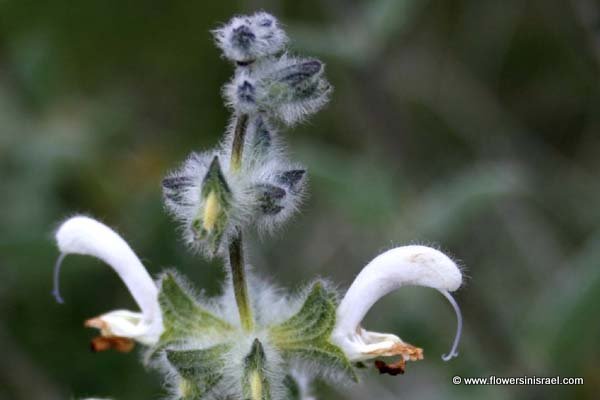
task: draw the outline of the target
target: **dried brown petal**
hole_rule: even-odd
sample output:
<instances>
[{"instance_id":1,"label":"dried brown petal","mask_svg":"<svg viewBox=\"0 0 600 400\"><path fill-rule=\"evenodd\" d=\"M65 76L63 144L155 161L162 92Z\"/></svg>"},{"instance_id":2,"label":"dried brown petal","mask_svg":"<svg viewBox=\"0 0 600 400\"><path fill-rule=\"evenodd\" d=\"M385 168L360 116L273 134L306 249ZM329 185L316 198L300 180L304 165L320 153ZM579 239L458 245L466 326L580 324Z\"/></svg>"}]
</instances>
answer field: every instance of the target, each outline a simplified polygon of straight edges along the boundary
<instances>
[{"instance_id":1,"label":"dried brown petal","mask_svg":"<svg viewBox=\"0 0 600 400\"><path fill-rule=\"evenodd\" d=\"M378 370L380 374L388 374L394 376L401 374L404 374L405 370L406 362L402 358L397 361L388 365L385 361L377 360L373 363Z\"/></svg>"},{"instance_id":2,"label":"dried brown petal","mask_svg":"<svg viewBox=\"0 0 600 400\"><path fill-rule=\"evenodd\" d=\"M94 352L99 352L106 351L112 349L124 353L129 352L135 347L135 343L132 339L121 337L109 337L99 336L92 339L91 344L91 350Z\"/></svg>"},{"instance_id":3,"label":"dried brown petal","mask_svg":"<svg viewBox=\"0 0 600 400\"><path fill-rule=\"evenodd\" d=\"M392 347L378 350L367 353L374 356L387 356L385 357L400 355L402 356L404 360L411 361L415 361L423 359L423 351L422 349L407 343L404 342L400 343L395 343Z\"/></svg>"}]
</instances>

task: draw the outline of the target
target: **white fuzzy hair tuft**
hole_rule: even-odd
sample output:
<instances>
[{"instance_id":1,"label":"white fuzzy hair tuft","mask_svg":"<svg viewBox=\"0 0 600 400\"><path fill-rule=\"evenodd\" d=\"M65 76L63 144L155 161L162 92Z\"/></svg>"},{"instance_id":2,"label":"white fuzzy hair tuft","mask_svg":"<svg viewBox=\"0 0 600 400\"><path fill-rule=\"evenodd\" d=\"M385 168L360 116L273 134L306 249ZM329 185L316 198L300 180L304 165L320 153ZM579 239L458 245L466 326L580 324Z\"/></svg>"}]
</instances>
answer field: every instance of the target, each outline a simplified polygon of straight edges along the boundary
<instances>
[{"instance_id":1,"label":"white fuzzy hair tuft","mask_svg":"<svg viewBox=\"0 0 600 400\"><path fill-rule=\"evenodd\" d=\"M238 16L234 17L228 22L212 32L215 38L216 45L222 50L224 56L233 61L240 63L246 63L275 54L281 51L288 42L288 38L275 17L265 12L258 12L250 16Z\"/></svg>"}]
</instances>

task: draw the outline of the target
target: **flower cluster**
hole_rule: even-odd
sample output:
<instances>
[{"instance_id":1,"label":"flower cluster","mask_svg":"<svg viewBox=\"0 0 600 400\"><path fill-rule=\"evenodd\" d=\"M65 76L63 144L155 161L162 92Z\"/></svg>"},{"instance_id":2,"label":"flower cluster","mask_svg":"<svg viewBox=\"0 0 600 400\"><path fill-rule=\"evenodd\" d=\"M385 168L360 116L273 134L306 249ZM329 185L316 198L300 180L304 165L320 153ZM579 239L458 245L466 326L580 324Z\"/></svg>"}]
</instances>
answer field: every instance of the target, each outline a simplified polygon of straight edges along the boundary
<instances>
[{"instance_id":1,"label":"flower cluster","mask_svg":"<svg viewBox=\"0 0 600 400\"><path fill-rule=\"evenodd\" d=\"M249 226L255 226L262 232L271 232L294 213L302 200L305 186L305 169L287 159L285 148L275 127L279 121L290 125L315 112L327 102L331 87L324 78L324 65L318 60L292 57L284 52L287 37L274 17L262 11L251 16L236 17L213 33L225 57L236 63L234 78L224 88L224 95L234 114L222 144L216 149L202 153L192 153L182 167L172 173L163 180L163 191L168 211L182 224L186 242L209 256L224 254L232 237Z\"/></svg>"},{"instance_id":2,"label":"flower cluster","mask_svg":"<svg viewBox=\"0 0 600 400\"><path fill-rule=\"evenodd\" d=\"M238 112L247 113L260 112L286 124L291 125L316 112L327 102L331 87L327 81L323 78L324 66L319 60L296 58L283 53L280 57L257 61L254 65L239 68L231 82L225 86L224 92L228 105Z\"/></svg>"},{"instance_id":3,"label":"flower cluster","mask_svg":"<svg viewBox=\"0 0 600 400\"><path fill-rule=\"evenodd\" d=\"M215 150L202 153L192 153L180 168L167 176L163 181L163 192L167 209L182 225L186 242L196 249L200 249L208 256L224 253L230 240L238 231L252 225L262 232L271 232L291 216L298 209L305 190L305 168L287 160L284 147L275 131L263 115L253 115L243 114L236 118L221 146ZM242 142L243 154L236 156L232 150L236 138Z\"/></svg>"},{"instance_id":4,"label":"flower cluster","mask_svg":"<svg viewBox=\"0 0 600 400\"><path fill-rule=\"evenodd\" d=\"M448 299L456 311L458 327L451 351L444 359L456 357L462 324L460 311L450 292L460 288L462 276L457 264L438 250L423 246L406 246L388 250L371 261L359 274L343 297L328 281L316 280L295 294L287 294L249 273L244 255L243 234L257 227L259 231L271 231L292 215L304 195L306 172L304 168L288 161L282 139L274 128L277 122L292 123L314 112L326 102L330 87L323 77L323 64L318 60L296 58L283 53L287 38L274 16L261 12L251 16L235 18L214 32L217 44L236 65L235 77L225 88L225 97L235 113L221 145L211 151L191 154L181 167L163 179L163 191L166 208L182 225L186 242L209 257L220 256L229 270L222 296L208 299L198 295L176 271L166 271L154 282L133 251L119 235L101 222L85 216L75 216L64 222L56 232L56 241L61 254L55 268L55 297L62 303L58 290L58 276L63 258L69 254L89 255L100 259L112 267L128 287L141 311L115 310L86 321L86 326L99 329L100 335L92 340L94 350L131 351L136 341L146 347L144 362L162 373L172 399L191 400L211 399L278 400L311 400L310 383L315 377L331 381L359 381L359 367L372 360L379 372L394 375L404 372L406 362L423 359L423 351L394 335L368 331L361 326L363 318L381 297L405 285L425 286L438 290Z\"/></svg>"}]
</instances>

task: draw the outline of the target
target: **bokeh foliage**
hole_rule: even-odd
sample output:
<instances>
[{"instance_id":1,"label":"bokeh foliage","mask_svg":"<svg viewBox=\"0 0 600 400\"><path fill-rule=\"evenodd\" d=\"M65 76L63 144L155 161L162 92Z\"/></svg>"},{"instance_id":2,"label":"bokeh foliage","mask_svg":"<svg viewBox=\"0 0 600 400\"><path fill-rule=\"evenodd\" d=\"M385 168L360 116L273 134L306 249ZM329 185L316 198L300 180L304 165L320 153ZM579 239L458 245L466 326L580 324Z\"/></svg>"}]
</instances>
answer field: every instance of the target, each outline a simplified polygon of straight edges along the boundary
<instances>
[{"instance_id":1,"label":"bokeh foliage","mask_svg":"<svg viewBox=\"0 0 600 400\"><path fill-rule=\"evenodd\" d=\"M467 322L460 357L446 365L437 356L447 350L455 326L451 312L436 292L408 288L387 297L373 309L366 321L370 329L393 332L425 349L425 361L409 365L406 375L394 378L369 372L359 388L329 388L317 385L317 394L323 399L472 398L593 398L600 389L600 325L597 320L600 297L600 8L594 0L478 1L474 0L266 1L44 1L0 0L0 386L0 399L61 399L100 395L121 399L156 398L161 389L155 375L142 369L135 354L93 354L86 350L92 333L81 326L84 319L112 309L133 307L133 301L114 275L97 261L75 256L66 260L62 282L65 305L56 305L50 296L52 264L57 254L51 232L59 221L76 211L90 214L119 229L154 275L165 267L176 267L210 295L218 292L223 273L219 265L196 258L181 245L175 226L162 209L159 180L191 151L214 146L228 119L219 90L232 71L213 45L208 30L236 13L265 8L285 21L296 51L325 60L335 91L331 105L314 120L287 133L295 158L308 166L312 192L301 213L275 241L255 240L250 252L255 271L289 288L318 275L331 277L345 288L362 266L382 249L405 243L437 244L460 260L469 279L458 295ZM453 387L452 375L470 376L585 376L584 387Z\"/></svg>"}]
</instances>

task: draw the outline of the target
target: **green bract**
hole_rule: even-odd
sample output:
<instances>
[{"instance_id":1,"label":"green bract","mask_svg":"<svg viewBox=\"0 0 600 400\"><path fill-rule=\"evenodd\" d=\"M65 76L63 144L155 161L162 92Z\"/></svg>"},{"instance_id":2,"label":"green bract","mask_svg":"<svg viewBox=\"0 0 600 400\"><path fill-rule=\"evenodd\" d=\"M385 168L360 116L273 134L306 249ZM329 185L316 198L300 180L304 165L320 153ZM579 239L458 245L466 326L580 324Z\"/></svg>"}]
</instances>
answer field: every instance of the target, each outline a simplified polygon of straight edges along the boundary
<instances>
[{"instance_id":1,"label":"green bract","mask_svg":"<svg viewBox=\"0 0 600 400\"><path fill-rule=\"evenodd\" d=\"M165 273L161 279L159 302L163 317L164 332L152 352L154 360L165 359L174 377L171 385L176 386L179 398L187 400L208 398L218 392L240 392L243 399L262 400L300 398L300 388L289 372L292 364L305 363L318 366L326 375L339 374L356 381L357 377L351 364L340 349L330 342L330 335L335 324L337 293L322 282L315 282L305 296L302 304L297 312L282 322L255 327L251 332L245 332L240 326L226 322L225 316L211 311L199 302L172 273ZM227 297L215 299L216 309L224 310Z\"/></svg>"},{"instance_id":2,"label":"green bract","mask_svg":"<svg viewBox=\"0 0 600 400\"><path fill-rule=\"evenodd\" d=\"M163 276L161 282L161 289L159 293L159 302L163 317L164 331L160 339L159 344L163 346L175 342L189 340L195 337L209 335L213 334L218 335L223 335L232 331L233 327L229 324L205 309L188 293L179 284L173 274L168 273Z\"/></svg>"},{"instance_id":3,"label":"green bract","mask_svg":"<svg viewBox=\"0 0 600 400\"><path fill-rule=\"evenodd\" d=\"M227 344L221 344L204 349L192 350L166 350L166 358L180 376L180 381L182 398L186 400L201 399L213 389L223 377L222 371L226 361L224 356L230 348Z\"/></svg>"},{"instance_id":4,"label":"green bract","mask_svg":"<svg viewBox=\"0 0 600 400\"><path fill-rule=\"evenodd\" d=\"M322 283L318 282L314 284L302 307L298 313L285 322L270 329L270 337L275 345L289 358L299 358L321 364L326 365L328 369L336 370L343 373L356 382L357 377L350 363L340 349L329 341L330 336L335 324L337 302L335 292L327 290Z\"/></svg>"}]
</instances>

